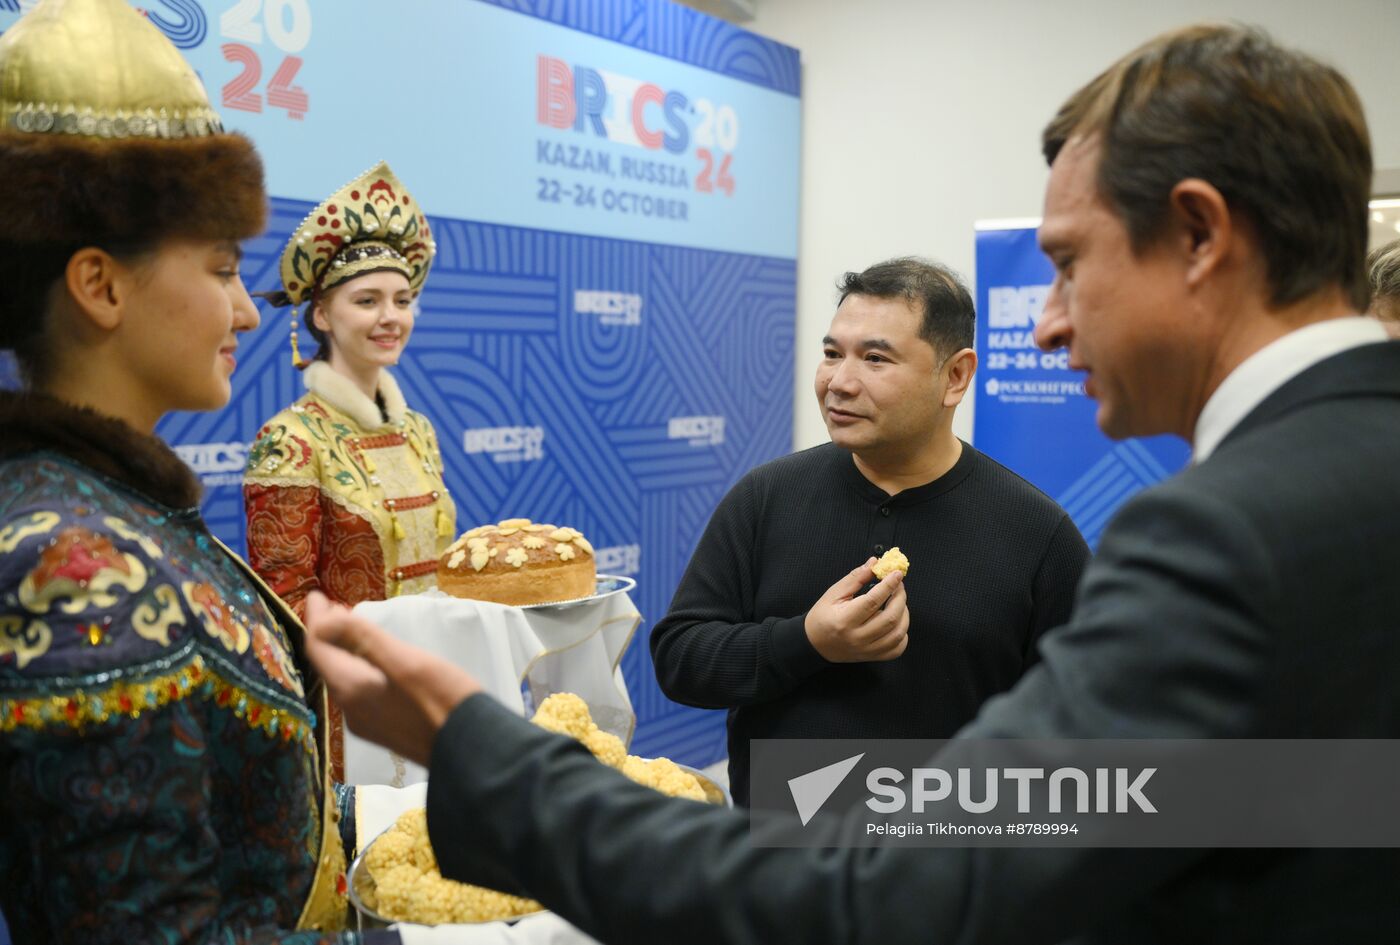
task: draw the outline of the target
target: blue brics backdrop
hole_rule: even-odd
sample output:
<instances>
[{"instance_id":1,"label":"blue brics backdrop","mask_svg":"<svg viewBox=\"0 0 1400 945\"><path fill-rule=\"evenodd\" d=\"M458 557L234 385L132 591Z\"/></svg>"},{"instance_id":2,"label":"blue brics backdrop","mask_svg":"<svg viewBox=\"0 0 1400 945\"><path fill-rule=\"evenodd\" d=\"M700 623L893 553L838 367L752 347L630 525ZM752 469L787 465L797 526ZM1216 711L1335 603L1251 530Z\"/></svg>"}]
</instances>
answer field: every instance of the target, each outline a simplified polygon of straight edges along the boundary
<instances>
[{"instance_id":1,"label":"blue brics backdrop","mask_svg":"<svg viewBox=\"0 0 1400 945\"><path fill-rule=\"evenodd\" d=\"M267 234L246 244L243 274L251 292L277 288L277 257L292 229L315 202L381 159L388 160L428 213L440 253L424 290L417 327L396 375L410 405L428 415L437 430L461 528L514 515L564 523L583 530L598 550L599 571L634 575L643 636L664 610L715 503L745 470L791 449L800 110L798 52L665 0L606 0L569 4L532 0L143 0L139 5L194 63L227 127L250 134L264 156L273 208ZM233 549L245 547L240 476L259 424L303 392L290 360L287 312L264 308L262 325L242 340L232 402L217 413L171 415L157 429L202 476L209 525ZM673 706L657 690L646 645L633 645L622 665L639 721L633 751L704 766L725 754L723 715ZM21 4L0 0L0 29L14 24Z\"/></svg>"}]
</instances>

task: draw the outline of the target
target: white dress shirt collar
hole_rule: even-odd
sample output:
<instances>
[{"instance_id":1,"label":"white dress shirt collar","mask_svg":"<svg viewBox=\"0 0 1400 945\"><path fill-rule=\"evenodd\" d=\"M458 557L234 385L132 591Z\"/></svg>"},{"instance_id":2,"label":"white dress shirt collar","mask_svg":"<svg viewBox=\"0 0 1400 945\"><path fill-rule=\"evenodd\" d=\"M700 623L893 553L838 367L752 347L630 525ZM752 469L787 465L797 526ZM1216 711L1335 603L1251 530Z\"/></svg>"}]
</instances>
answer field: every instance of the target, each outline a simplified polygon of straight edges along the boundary
<instances>
[{"instance_id":1,"label":"white dress shirt collar","mask_svg":"<svg viewBox=\"0 0 1400 945\"><path fill-rule=\"evenodd\" d=\"M1388 339L1379 321L1369 317L1353 316L1323 321L1295 330L1272 342L1243 361L1229 374L1208 400L1198 419L1194 435L1192 463L1204 462L1235 427L1259 404L1288 381L1320 361L1352 348Z\"/></svg>"}]
</instances>

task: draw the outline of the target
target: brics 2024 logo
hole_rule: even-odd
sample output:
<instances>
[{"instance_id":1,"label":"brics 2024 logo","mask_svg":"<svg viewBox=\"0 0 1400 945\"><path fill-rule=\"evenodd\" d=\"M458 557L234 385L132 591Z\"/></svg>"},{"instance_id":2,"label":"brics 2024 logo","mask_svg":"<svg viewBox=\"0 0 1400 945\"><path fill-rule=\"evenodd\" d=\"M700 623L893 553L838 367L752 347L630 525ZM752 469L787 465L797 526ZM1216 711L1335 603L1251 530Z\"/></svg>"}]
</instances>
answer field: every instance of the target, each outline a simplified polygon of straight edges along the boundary
<instances>
[{"instance_id":1,"label":"brics 2024 logo","mask_svg":"<svg viewBox=\"0 0 1400 945\"><path fill-rule=\"evenodd\" d=\"M497 463L525 462L538 460L543 457L544 429L538 425L468 429L464 431L463 448L466 454L488 454Z\"/></svg>"},{"instance_id":2,"label":"brics 2024 logo","mask_svg":"<svg viewBox=\"0 0 1400 945\"><path fill-rule=\"evenodd\" d=\"M576 314L591 315L598 315L600 324L620 326L640 326L643 300L639 294L604 291L576 290L574 294L574 306Z\"/></svg>"},{"instance_id":3,"label":"brics 2024 logo","mask_svg":"<svg viewBox=\"0 0 1400 945\"><path fill-rule=\"evenodd\" d=\"M207 487L240 485L247 460L249 444L241 442L213 442L207 443L176 445L172 448L180 457L200 478L203 485Z\"/></svg>"},{"instance_id":4,"label":"brics 2024 logo","mask_svg":"<svg viewBox=\"0 0 1400 945\"><path fill-rule=\"evenodd\" d=\"M641 548L639 544L631 544L596 548L595 553L596 566L600 574L630 576L636 576L641 570Z\"/></svg>"},{"instance_id":5,"label":"brics 2024 logo","mask_svg":"<svg viewBox=\"0 0 1400 945\"><path fill-rule=\"evenodd\" d=\"M650 151L660 156L681 156L693 150L699 166L691 168L625 158L615 167L611 155L563 145L540 145L544 163L652 184L691 189L700 193L718 193L732 197L736 186L733 163L740 136L740 119L734 107L626 75L541 55L537 59L537 121L541 126L580 133L587 140L600 140Z\"/></svg>"},{"instance_id":6,"label":"brics 2024 logo","mask_svg":"<svg viewBox=\"0 0 1400 945\"><path fill-rule=\"evenodd\" d=\"M691 417L673 417L668 422L668 440L686 440L692 446L715 446L723 443L725 434L725 418L721 416L695 416Z\"/></svg>"}]
</instances>

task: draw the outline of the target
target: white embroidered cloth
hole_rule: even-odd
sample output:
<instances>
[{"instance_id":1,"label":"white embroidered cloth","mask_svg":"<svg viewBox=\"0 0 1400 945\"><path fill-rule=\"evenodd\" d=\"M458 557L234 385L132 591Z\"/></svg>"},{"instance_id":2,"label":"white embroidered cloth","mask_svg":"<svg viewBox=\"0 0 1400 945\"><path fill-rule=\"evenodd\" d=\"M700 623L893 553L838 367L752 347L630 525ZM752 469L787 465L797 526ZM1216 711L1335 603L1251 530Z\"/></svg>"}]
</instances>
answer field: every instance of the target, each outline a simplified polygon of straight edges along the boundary
<instances>
[{"instance_id":1,"label":"white embroidered cloth","mask_svg":"<svg viewBox=\"0 0 1400 945\"><path fill-rule=\"evenodd\" d=\"M356 605L355 611L400 638L468 669L494 698L525 717L551 692L575 692L587 702L597 725L630 743L636 720L620 669L620 661L642 617L625 592L559 609L525 609L456 598L434 591ZM401 787L427 780L427 770L346 731L344 754L348 784L384 784Z\"/></svg>"}]
</instances>

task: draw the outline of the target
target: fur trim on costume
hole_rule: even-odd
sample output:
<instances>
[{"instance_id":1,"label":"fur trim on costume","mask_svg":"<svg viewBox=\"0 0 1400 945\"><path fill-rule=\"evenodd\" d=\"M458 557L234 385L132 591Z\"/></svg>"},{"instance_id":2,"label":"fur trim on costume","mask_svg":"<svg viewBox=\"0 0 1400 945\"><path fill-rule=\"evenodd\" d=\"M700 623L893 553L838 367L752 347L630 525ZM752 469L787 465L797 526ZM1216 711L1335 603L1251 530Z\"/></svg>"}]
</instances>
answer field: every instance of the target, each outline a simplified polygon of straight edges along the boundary
<instances>
[{"instance_id":1,"label":"fur trim on costume","mask_svg":"<svg viewBox=\"0 0 1400 945\"><path fill-rule=\"evenodd\" d=\"M406 418L407 406L399 387L389 371L381 369L378 390L379 399L383 405L382 413L379 405L372 401L349 379L340 374L326 361L314 361L305 368L303 375L307 389L353 419L364 429L371 430L388 426L396 427Z\"/></svg>"},{"instance_id":2,"label":"fur trim on costume","mask_svg":"<svg viewBox=\"0 0 1400 945\"><path fill-rule=\"evenodd\" d=\"M267 212L262 163L250 140L238 133L181 139L98 139L58 134L29 134L0 131L0 176L6 188L6 238L15 242L98 245L111 241L153 242L173 236L200 239L243 239L263 233Z\"/></svg>"},{"instance_id":3,"label":"fur trim on costume","mask_svg":"<svg viewBox=\"0 0 1400 945\"><path fill-rule=\"evenodd\" d=\"M199 505L203 487L192 470L157 436L142 434L121 420L37 392L0 391L0 461L43 450L58 452L170 508L185 509Z\"/></svg>"}]
</instances>

